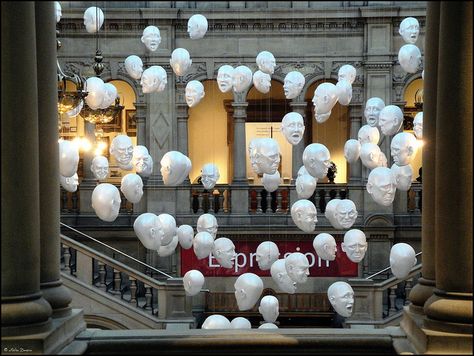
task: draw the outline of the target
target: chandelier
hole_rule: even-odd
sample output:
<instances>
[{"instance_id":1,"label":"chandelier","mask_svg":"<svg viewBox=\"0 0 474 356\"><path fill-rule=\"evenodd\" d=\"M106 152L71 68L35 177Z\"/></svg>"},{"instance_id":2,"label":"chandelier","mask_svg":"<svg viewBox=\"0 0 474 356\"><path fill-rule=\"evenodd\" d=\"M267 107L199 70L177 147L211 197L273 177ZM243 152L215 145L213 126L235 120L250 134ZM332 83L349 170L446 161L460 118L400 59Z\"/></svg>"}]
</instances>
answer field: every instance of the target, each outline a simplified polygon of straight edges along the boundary
<instances>
[{"instance_id":1,"label":"chandelier","mask_svg":"<svg viewBox=\"0 0 474 356\"><path fill-rule=\"evenodd\" d=\"M94 124L105 124L120 118L122 110L124 109L124 106L120 105L120 97L115 98L115 104L108 107L109 108L101 109L92 110L88 105L84 103L84 106L81 111L81 116L87 121Z\"/></svg>"}]
</instances>

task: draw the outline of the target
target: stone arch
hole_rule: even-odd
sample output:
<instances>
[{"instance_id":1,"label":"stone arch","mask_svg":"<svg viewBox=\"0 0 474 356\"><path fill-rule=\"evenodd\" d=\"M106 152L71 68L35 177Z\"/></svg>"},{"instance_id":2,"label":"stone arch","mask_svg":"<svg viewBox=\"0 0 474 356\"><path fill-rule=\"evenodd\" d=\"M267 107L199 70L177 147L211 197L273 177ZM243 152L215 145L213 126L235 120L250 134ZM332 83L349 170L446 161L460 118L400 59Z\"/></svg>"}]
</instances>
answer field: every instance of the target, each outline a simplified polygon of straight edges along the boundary
<instances>
[{"instance_id":1,"label":"stone arch","mask_svg":"<svg viewBox=\"0 0 474 356\"><path fill-rule=\"evenodd\" d=\"M364 222L364 226L369 227L388 228L393 227L394 223L393 219L390 217L386 215L378 214L372 214L367 216Z\"/></svg>"},{"instance_id":2,"label":"stone arch","mask_svg":"<svg viewBox=\"0 0 474 356\"><path fill-rule=\"evenodd\" d=\"M311 74L307 76L305 76L305 84L300 95L301 96L304 98L306 97L308 89L316 82L326 79L324 75L318 74ZM312 92L311 95L312 97Z\"/></svg>"},{"instance_id":3,"label":"stone arch","mask_svg":"<svg viewBox=\"0 0 474 356\"><path fill-rule=\"evenodd\" d=\"M111 73L107 73L103 75L101 79L105 82L108 82L114 80L120 80L125 82L131 87L134 92L137 103L143 96L143 94L141 90L138 86L137 81L135 81L126 76L121 75L119 74L115 76L112 76Z\"/></svg>"},{"instance_id":4,"label":"stone arch","mask_svg":"<svg viewBox=\"0 0 474 356\"><path fill-rule=\"evenodd\" d=\"M89 314L85 314L84 319L86 323L88 328L98 328L108 330L128 330L129 328L125 325L111 318L95 315Z\"/></svg>"}]
</instances>

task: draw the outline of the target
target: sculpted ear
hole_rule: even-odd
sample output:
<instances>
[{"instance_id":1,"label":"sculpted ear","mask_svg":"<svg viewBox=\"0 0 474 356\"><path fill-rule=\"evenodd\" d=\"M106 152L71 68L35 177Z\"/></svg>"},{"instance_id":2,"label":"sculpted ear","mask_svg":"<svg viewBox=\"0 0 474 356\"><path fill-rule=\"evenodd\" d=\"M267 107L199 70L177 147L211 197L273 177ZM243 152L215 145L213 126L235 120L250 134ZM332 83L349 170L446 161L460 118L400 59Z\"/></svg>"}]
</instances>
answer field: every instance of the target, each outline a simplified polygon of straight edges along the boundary
<instances>
[{"instance_id":1,"label":"sculpted ear","mask_svg":"<svg viewBox=\"0 0 474 356\"><path fill-rule=\"evenodd\" d=\"M341 248L343 252L347 252L345 250L345 245L342 241L341 246Z\"/></svg>"},{"instance_id":2,"label":"sculpted ear","mask_svg":"<svg viewBox=\"0 0 474 356\"><path fill-rule=\"evenodd\" d=\"M372 194L372 189L373 191L372 187L373 189L373 184L368 182L366 186L367 190L368 193L371 194Z\"/></svg>"}]
</instances>

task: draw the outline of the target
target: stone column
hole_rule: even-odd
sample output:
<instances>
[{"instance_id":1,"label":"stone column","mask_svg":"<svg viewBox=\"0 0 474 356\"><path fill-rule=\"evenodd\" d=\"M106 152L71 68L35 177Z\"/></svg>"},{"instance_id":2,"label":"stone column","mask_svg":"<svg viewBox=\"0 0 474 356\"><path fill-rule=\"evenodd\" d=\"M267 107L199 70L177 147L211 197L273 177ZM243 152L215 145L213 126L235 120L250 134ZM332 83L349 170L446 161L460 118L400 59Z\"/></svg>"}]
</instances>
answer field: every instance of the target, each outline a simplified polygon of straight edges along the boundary
<instances>
[{"instance_id":1,"label":"stone column","mask_svg":"<svg viewBox=\"0 0 474 356\"><path fill-rule=\"evenodd\" d=\"M358 104L356 105L350 105L349 115L350 119L350 138L358 140L358 132L362 125L362 120L363 108ZM349 183L362 183L362 164L359 158L355 163L351 163L349 169Z\"/></svg>"},{"instance_id":2,"label":"stone column","mask_svg":"<svg viewBox=\"0 0 474 356\"><path fill-rule=\"evenodd\" d=\"M57 123L55 119L57 115L57 84L55 75L56 67L56 53L54 5L50 2L36 2L36 24L38 92L38 123L39 144L38 151L39 155L40 225L40 253L41 257L40 272L40 286L44 297L49 303L53 309L53 316L63 316L71 313L70 303L72 299L70 292L62 283L60 279L60 215L59 164L59 152Z\"/></svg>"},{"instance_id":3,"label":"stone column","mask_svg":"<svg viewBox=\"0 0 474 356\"><path fill-rule=\"evenodd\" d=\"M189 113L188 106L185 100L185 83L181 81L176 84L176 106L177 128L177 144L178 150L185 155L188 156L188 125ZM191 210L191 206L190 189L191 191L189 176L187 176L183 183L177 187L177 199L178 203L175 210L179 213L189 213Z\"/></svg>"},{"instance_id":4,"label":"stone column","mask_svg":"<svg viewBox=\"0 0 474 356\"><path fill-rule=\"evenodd\" d=\"M39 158L39 154L37 64L35 34L35 2L1 2L2 41L1 62L1 86L2 106L1 113L1 168L2 204L1 215L2 219L1 236L2 276L1 280L2 304L2 339L7 336L22 335L45 332L50 329L52 309L49 303L44 299L40 290L40 248ZM57 118L55 114L51 119L57 124ZM53 6L49 8L53 14Z\"/></svg>"},{"instance_id":5,"label":"stone column","mask_svg":"<svg viewBox=\"0 0 474 356\"><path fill-rule=\"evenodd\" d=\"M425 73L436 73L432 75L425 75L424 82L424 114L428 119L424 121L423 130L424 139L422 167L423 165L423 177L422 186L423 190L422 201L423 210L422 211L422 276L412 290L409 296L411 302L410 311L420 314L424 314L423 307L428 298L432 295L435 284L436 275L435 265L436 257L435 253L436 249L435 243L436 239L435 224L435 198L436 194L435 185L435 177L436 147L437 142L434 138L436 137L436 111L438 75L438 53L440 5L439 2L433 2L427 6L425 49Z\"/></svg>"},{"instance_id":6,"label":"stone column","mask_svg":"<svg viewBox=\"0 0 474 356\"><path fill-rule=\"evenodd\" d=\"M292 177L291 184L294 184L297 176L298 171L303 164L302 158L303 152L307 143L305 142L304 138L298 143L300 144L292 146ZM307 104L303 101L298 100L299 97L292 100L290 106L293 112L296 112L302 115L306 124L307 118L305 117Z\"/></svg>"},{"instance_id":7,"label":"stone column","mask_svg":"<svg viewBox=\"0 0 474 356\"><path fill-rule=\"evenodd\" d=\"M146 140L146 104L138 99L134 104L136 111L135 117L136 121L137 131L137 145L141 145L150 148ZM142 177L144 193L139 203L133 204L134 213L138 214L143 213L147 211L148 182L148 177Z\"/></svg>"},{"instance_id":8,"label":"stone column","mask_svg":"<svg viewBox=\"0 0 474 356\"><path fill-rule=\"evenodd\" d=\"M432 330L449 332L466 335L466 339L457 343L463 345L472 352L472 238L473 234L472 221L472 125L472 6L472 2L441 2L440 12L437 101L436 136L426 137L425 141L436 140L435 186L436 190L435 204L436 266L436 288L433 295L425 304L425 326ZM436 75L426 72L427 76Z\"/></svg>"},{"instance_id":9,"label":"stone column","mask_svg":"<svg viewBox=\"0 0 474 356\"><path fill-rule=\"evenodd\" d=\"M88 151L82 152L83 158L83 178L78 188L79 192L80 206L80 213L91 213L95 214L91 204L91 199L93 191L97 185L97 181L90 169L94 155L93 148ZM95 146L95 126L96 125L84 120L84 129L85 137L90 143L92 148Z\"/></svg>"}]
</instances>

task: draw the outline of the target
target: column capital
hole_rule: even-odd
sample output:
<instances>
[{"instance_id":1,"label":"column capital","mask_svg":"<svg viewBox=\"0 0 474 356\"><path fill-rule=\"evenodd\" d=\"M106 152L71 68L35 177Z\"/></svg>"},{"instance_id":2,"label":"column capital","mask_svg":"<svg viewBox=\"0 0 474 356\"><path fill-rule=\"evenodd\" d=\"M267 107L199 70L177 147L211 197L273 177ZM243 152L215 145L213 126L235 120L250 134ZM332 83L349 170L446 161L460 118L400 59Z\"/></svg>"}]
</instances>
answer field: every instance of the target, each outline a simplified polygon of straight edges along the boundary
<instances>
[{"instance_id":1,"label":"column capital","mask_svg":"<svg viewBox=\"0 0 474 356\"><path fill-rule=\"evenodd\" d=\"M233 116L234 120L237 119L241 119L245 120L247 116L246 110L248 106L248 102L232 102L232 106L234 109Z\"/></svg>"}]
</instances>

